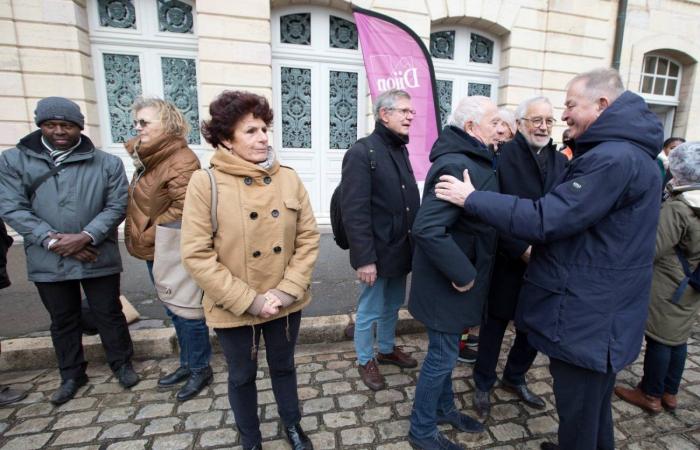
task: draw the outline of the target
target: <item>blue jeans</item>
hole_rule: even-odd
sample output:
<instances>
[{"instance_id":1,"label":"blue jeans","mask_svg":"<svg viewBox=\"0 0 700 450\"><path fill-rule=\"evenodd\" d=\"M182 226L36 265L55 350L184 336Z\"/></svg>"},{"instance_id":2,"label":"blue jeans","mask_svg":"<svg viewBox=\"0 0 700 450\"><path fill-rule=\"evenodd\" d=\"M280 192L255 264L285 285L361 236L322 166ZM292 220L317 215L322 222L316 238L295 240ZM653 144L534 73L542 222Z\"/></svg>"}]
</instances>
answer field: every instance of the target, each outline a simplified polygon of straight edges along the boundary
<instances>
[{"instance_id":1,"label":"blue jeans","mask_svg":"<svg viewBox=\"0 0 700 450\"><path fill-rule=\"evenodd\" d=\"M647 336L646 337L646 350L644 360L644 373L641 384L642 391L646 394L658 398L662 397L664 393L676 395L678 392L687 355L687 343L676 346L671 346L663 344Z\"/></svg>"},{"instance_id":2,"label":"blue jeans","mask_svg":"<svg viewBox=\"0 0 700 450\"><path fill-rule=\"evenodd\" d=\"M428 328L427 332L429 340L428 352L421 368L419 379L416 386L415 397L410 420L410 429L409 434L417 439L427 439L436 435L438 431L437 424L438 417L447 416L457 412L454 400L451 375L457 361L460 338L460 334L444 333Z\"/></svg>"},{"instance_id":3,"label":"blue jeans","mask_svg":"<svg viewBox=\"0 0 700 450\"><path fill-rule=\"evenodd\" d=\"M197 372L208 367L211 355L211 346L209 336L209 330L204 319L186 319L176 315L166 307L166 313L171 319L175 329L179 347L180 347L180 366L189 369L193 372ZM147 266L150 278L154 282L152 271L153 267L153 261L146 261Z\"/></svg>"},{"instance_id":4,"label":"blue jeans","mask_svg":"<svg viewBox=\"0 0 700 450\"><path fill-rule=\"evenodd\" d=\"M354 339L355 347L359 364L364 365L374 358L374 338L372 326L376 321L377 327L376 334L379 353L392 353L394 348L396 323L398 319L398 312L405 299L406 277L385 278L378 277L373 286L366 285L359 297L356 318Z\"/></svg>"}]
</instances>

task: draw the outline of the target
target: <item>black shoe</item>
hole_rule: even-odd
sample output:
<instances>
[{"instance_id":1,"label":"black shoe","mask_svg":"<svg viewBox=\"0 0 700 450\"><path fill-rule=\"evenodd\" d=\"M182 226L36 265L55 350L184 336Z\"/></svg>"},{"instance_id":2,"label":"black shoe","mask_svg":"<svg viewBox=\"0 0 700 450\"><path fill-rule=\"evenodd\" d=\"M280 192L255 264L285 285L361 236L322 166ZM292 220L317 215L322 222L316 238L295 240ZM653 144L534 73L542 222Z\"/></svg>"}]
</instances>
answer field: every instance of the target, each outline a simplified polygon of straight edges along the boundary
<instances>
[{"instance_id":1,"label":"black shoe","mask_svg":"<svg viewBox=\"0 0 700 450\"><path fill-rule=\"evenodd\" d=\"M560 447L556 444L548 442L544 442L540 444L540 449L543 450L560 450Z\"/></svg>"},{"instance_id":2,"label":"black shoe","mask_svg":"<svg viewBox=\"0 0 700 450\"><path fill-rule=\"evenodd\" d=\"M313 445L311 441L308 437L304 432L299 424L289 427L285 427L285 432L288 440L293 450L313 450Z\"/></svg>"},{"instance_id":3,"label":"black shoe","mask_svg":"<svg viewBox=\"0 0 700 450\"><path fill-rule=\"evenodd\" d=\"M454 412L445 416L439 416L437 419L437 424L449 424L460 431L470 433L479 433L484 431L484 427L481 423L465 414L456 411L452 411Z\"/></svg>"},{"instance_id":4,"label":"black shoe","mask_svg":"<svg viewBox=\"0 0 700 450\"><path fill-rule=\"evenodd\" d=\"M177 400L184 402L196 396L207 386L213 381L213 375L211 367L207 365L207 367L197 372L192 371L186 383L179 391L176 396Z\"/></svg>"},{"instance_id":5,"label":"black shoe","mask_svg":"<svg viewBox=\"0 0 700 450\"><path fill-rule=\"evenodd\" d=\"M440 432L438 432L434 437L423 439L418 439L414 437L409 433L408 437L408 441L412 448L418 450L462 450L465 448L460 445L451 441Z\"/></svg>"},{"instance_id":6,"label":"black shoe","mask_svg":"<svg viewBox=\"0 0 700 450\"><path fill-rule=\"evenodd\" d=\"M67 402L74 397L80 387L84 386L88 381L88 376L84 374L80 376L63 381L59 388L51 397L50 402L55 405L60 405Z\"/></svg>"},{"instance_id":7,"label":"black shoe","mask_svg":"<svg viewBox=\"0 0 700 450\"><path fill-rule=\"evenodd\" d=\"M9 404L14 403L23 399L27 396L27 391L22 391L5 386L0 386L0 406L4 406Z\"/></svg>"},{"instance_id":8,"label":"black shoe","mask_svg":"<svg viewBox=\"0 0 700 450\"><path fill-rule=\"evenodd\" d=\"M477 415L481 418L486 418L490 413L490 391L480 391L479 389L475 389L473 397L473 406Z\"/></svg>"},{"instance_id":9,"label":"black shoe","mask_svg":"<svg viewBox=\"0 0 700 450\"><path fill-rule=\"evenodd\" d=\"M538 409L544 409L546 405L543 399L528 389L526 384L518 385L514 385L502 379L501 384L504 390L511 392L515 394L524 402L529 406Z\"/></svg>"},{"instance_id":10,"label":"black shoe","mask_svg":"<svg viewBox=\"0 0 700 450\"><path fill-rule=\"evenodd\" d=\"M175 371L171 373L164 376L158 380L158 387L170 387L181 382L185 380L189 377L191 373L189 369L184 367L178 367Z\"/></svg>"},{"instance_id":11,"label":"black shoe","mask_svg":"<svg viewBox=\"0 0 700 450\"><path fill-rule=\"evenodd\" d=\"M469 364L474 364L476 361L478 352L475 350L467 346L466 346L459 350L458 360L464 363Z\"/></svg>"},{"instance_id":12,"label":"black shoe","mask_svg":"<svg viewBox=\"0 0 700 450\"><path fill-rule=\"evenodd\" d=\"M118 380L119 384L128 389L134 386L139 383L140 379L134 370L130 362L126 362L121 366L114 372Z\"/></svg>"}]
</instances>

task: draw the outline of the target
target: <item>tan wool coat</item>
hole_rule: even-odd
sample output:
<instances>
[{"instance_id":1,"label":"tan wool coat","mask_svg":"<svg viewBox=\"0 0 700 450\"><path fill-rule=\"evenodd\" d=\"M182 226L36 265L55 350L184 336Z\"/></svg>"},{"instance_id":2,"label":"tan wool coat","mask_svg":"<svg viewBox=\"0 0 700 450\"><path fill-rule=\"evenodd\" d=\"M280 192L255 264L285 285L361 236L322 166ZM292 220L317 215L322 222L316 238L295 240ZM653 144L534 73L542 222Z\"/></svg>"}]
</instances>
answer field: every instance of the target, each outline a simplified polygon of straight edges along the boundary
<instances>
[{"instance_id":1,"label":"tan wool coat","mask_svg":"<svg viewBox=\"0 0 700 450\"><path fill-rule=\"evenodd\" d=\"M135 161L140 161L145 170L135 172L129 187L129 197L125 222L125 242L128 252L133 256L142 260L154 260L154 254L156 225L178 221L181 217L187 186L192 173L200 168L198 158L182 137L163 136L149 143L140 145L138 136L124 144L127 151Z\"/></svg>"},{"instance_id":2,"label":"tan wool coat","mask_svg":"<svg viewBox=\"0 0 700 450\"><path fill-rule=\"evenodd\" d=\"M276 162L267 170L219 148L211 158L218 192L217 220L218 232L213 239L210 211L211 199L211 183L206 171L195 171L188 187L182 222L181 249L184 266L204 291L203 306L207 325L213 328L227 328L258 324L278 318L300 310L310 302L310 288L312 272L318 255L320 237L306 190L295 171ZM268 320L246 313L257 294L263 294L274 287L289 294L296 300Z\"/></svg>"}]
</instances>

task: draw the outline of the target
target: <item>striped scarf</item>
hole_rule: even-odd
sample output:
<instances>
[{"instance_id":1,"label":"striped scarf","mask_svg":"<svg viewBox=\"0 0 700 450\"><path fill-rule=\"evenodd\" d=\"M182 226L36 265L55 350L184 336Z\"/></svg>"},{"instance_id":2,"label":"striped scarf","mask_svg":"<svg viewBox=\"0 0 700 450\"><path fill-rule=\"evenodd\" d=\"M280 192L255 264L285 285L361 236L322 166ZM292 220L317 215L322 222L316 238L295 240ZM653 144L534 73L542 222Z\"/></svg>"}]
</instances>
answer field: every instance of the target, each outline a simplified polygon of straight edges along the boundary
<instances>
[{"instance_id":1,"label":"striped scarf","mask_svg":"<svg viewBox=\"0 0 700 450\"><path fill-rule=\"evenodd\" d=\"M42 143L48 151L56 166L58 166L83 142L81 137L76 144L68 149L64 150L60 150L53 148L49 142L42 135L41 140Z\"/></svg>"}]
</instances>

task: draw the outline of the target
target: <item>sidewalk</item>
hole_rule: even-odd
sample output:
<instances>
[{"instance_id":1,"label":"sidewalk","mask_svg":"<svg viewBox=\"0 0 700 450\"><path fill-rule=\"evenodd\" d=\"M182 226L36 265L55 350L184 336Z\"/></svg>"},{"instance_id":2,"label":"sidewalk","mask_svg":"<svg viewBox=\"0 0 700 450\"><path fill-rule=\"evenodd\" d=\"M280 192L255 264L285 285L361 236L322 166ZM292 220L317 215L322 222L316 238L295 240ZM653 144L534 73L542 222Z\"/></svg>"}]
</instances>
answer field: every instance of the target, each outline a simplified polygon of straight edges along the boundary
<instances>
[{"instance_id":1,"label":"sidewalk","mask_svg":"<svg viewBox=\"0 0 700 450\"><path fill-rule=\"evenodd\" d=\"M157 379L177 366L176 358L140 360L134 366L143 378L141 383L129 391L121 389L105 364L91 364L88 370L91 382L79 391L75 399L57 408L47 400L60 383L55 369L0 373L0 383L29 390L29 395L22 403L0 408L0 450L49 448L54 449L161 449L240 448L227 397L226 370L222 355L217 353L213 357L214 383L195 399L183 404L175 402L175 390L162 391L156 388ZM299 392L304 418L301 424L314 441L315 449L350 449L409 450L406 437L418 369L402 371L392 366L381 366L390 388L373 394L359 381L352 342L343 341L329 344L302 344L297 347L297 361ZM689 346L689 355L679 398L680 406L676 414L663 413L651 416L616 399L613 404L617 447L621 449L696 449L700 447L700 324L696 324ZM531 389L546 398L547 408L543 411L525 407L510 394L500 389L494 390L492 416L487 422L487 432L477 435L458 433L446 426L447 435L469 448L492 449L537 449L542 441L555 439L557 423L550 378L545 357L539 356L528 376ZM265 450L288 449L277 415L264 356L261 351L258 383L262 430ZM456 400L463 409L471 414L471 366L459 365L454 372ZM427 346L425 334L400 335L397 342L422 362ZM630 384L637 382L641 371L641 359L619 375L618 382ZM513 335L510 331L503 343L508 348Z\"/></svg>"}]
</instances>

